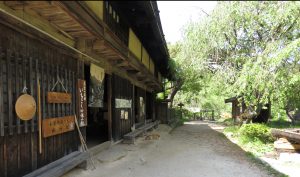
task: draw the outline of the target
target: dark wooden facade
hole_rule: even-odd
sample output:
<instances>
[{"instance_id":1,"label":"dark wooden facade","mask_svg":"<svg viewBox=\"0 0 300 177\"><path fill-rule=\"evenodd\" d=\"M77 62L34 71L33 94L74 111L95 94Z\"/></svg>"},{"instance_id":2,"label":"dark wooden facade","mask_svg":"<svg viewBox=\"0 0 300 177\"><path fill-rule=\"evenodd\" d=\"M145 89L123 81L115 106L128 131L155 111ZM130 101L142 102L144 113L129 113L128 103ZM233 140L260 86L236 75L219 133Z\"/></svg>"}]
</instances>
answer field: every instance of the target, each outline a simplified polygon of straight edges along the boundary
<instances>
[{"instance_id":1,"label":"dark wooden facade","mask_svg":"<svg viewBox=\"0 0 300 177\"><path fill-rule=\"evenodd\" d=\"M116 99L128 100L132 100L132 95L133 97L132 90L133 86L129 81L115 75L113 75L112 84L113 91L112 104L112 108L113 112L112 117L112 125L113 123L112 133L113 139L116 141L121 139L123 135L131 131L131 127L133 124L132 116L132 112L133 102L131 101L130 109L129 107L116 107ZM123 119L125 118L121 117L121 113L122 111L127 112L128 116L128 119Z\"/></svg>"},{"instance_id":2,"label":"dark wooden facade","mask_svg":"<svg viewBox=\"0 0 300 177\"><path fill-rule=\"evenodd\" d=\"M85 69L93 64L103 67L105 71L105 110L103 110L107 116L108 140L114 142L121 140L125 134L129 133L138 124L145 124L156 119L155 92L162 90L162 83L157 74L167 67L166 62L167 55L162 44L158 50L152 47L147 48L155 51L148 50L150 55L159 56L152 61L156 61L155 69L150 70L150 63L145 65L138 57L133 55L128 46L129 25L134 25L124 20L127 16L119 14L119 22L115 23L115 16L109 12L108 2L105 2L103 7L104 15L102 21L98 18L84 2L68 1L42 1L10 2L0 3L0 128L0 177L15 177L22 176L44 166L80 149L79 133L75 130L42 139L42 154L38 149L38 119L36 114L32 120L23 121L17 117L14 106L18 97L22 94L22 90L26 86L27 92L37 100L37 79L41 84L41 111L43 120L52 118L68 116L75 114L79 115L79 106L77 84L78 79L86 79L89 72ZM47 103L47 92L52 90L59 77L62 80L65 88L72 97L71 103ZM140 110L139 100L141 96L145 102L145 116L139 116ZM124 100L132 105L123 107L117 106L116 100ZM161 34L153 39L152 44L161 40ZM63 92L62 86L58 84L54 91ZM82 127L81 131L85 137L88 127ZM151 4L147 2L143 9L149 8ZM143 42L147 45L147 39L143 37ZM155 33L147 35L152 39ZM160 61L161 66L156 67ZM146 50L141 47L142 51Z\"/></svg>"},{"instance_id":3,"label":"dark wooden facade","mask_svg":"<svg viewBox=\"0 0 300 177\"><path fill-rule=\"evenodd\" d=\"M17 99L22 93L24 86L28 87L27 93L32 95L37 101L37 78L40 78L41 88L41 93L42 115L43 119L72 115L76 110L76 81L82 75L81 62L77 59L68 55L56 47L41 41L36 40L3 25L0 25L0 50L1 54L0 61L0 71L1 75L0 84L1 109L0 114L0 154L0 166L1 176L8 177L20 176L45 165L62 157L78 149L78 137L77 132L73 131L43 139L42 154L38 154L38 140L37 115L31 121L23 121L17 118L14 108L15 103ZM72 104L51 104L46 102L46 92L51 90L57 79L57 75L64 81L66 89L72 94ZM62 87L58 84L57 91L62 91Z\"/></svg>"}]
</instances>

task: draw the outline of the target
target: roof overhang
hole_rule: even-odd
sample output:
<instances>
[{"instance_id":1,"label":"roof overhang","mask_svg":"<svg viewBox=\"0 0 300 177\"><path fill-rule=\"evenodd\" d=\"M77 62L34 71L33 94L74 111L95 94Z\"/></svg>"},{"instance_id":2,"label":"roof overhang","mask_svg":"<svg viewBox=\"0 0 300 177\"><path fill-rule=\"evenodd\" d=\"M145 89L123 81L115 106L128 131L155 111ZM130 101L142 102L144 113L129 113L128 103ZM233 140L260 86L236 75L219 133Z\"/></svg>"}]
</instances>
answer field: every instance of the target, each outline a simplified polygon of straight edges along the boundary
<instances>
[{"instance_id":1,"label":"roof overhang","mask_svg":"<svg viewBox=\"0 0 300 177\"><path fill-rule=\"evenodd\" d=\"M133 30L139 38L153 60L155 64L162 76L168 78L169 76L169 68L168 66L169 54L166 42L164 36L161 24L158 7L156 1L111 1L112 6L122 15Z\"/></svg>"},{"instance_id":2,"label":"roof overhang","mask_svg":"<svg viewBox=\"0 0 300 177\"><path fill-rule=\"evenodd\" d=\"M162 85L152 73L146 69L146 67L130 54L127 47L122 45L121 41L116 37L114 35L109 28L94 16L87 8L83 2L79 1L6 1L0 5L0 22L28 35L38 39L46 39L42 41L62 47L68 51L68 54L72 54L75 58L79 58L96 64L105 68L105 70L118 75L129 80L135 85L151 92L162 90Z\"/></svg>"}]
</instances>

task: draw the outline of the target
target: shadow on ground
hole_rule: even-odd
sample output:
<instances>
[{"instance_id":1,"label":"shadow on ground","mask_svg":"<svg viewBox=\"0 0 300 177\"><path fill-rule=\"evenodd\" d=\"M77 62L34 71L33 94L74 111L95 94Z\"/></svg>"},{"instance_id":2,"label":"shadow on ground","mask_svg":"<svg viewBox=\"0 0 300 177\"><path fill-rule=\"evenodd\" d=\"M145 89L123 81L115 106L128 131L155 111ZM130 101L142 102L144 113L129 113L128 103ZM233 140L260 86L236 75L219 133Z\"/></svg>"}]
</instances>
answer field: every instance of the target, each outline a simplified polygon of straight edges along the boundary
<instances>
[{"instance_id":1,"label":"shadow on ground","mask_svg":"<svg viewBox=\"0 0 300 177\"><path fill-rule=\"evenodd\" d=\"M161 134L159 140L145 140L143 137L139 138L137 144L133 145L118 144L112 147L109 151L105 151L97 155L94 159L97 159L97 170L86 170L76 169L64 176L78 176L82 177L86 176L117 177L197 177L233 177L278 176L270 173L268 168L265 168L261 165L251 160L241 148L226 138L220 131L222 127L212 124L201 122L189 122L177 128L169 133L170 128L165 125L160 125L153 133ZM123 158L117 158L115 154L120 154ZM112 157L117 160L109 160Z\"/></svg>"}]
</instances>

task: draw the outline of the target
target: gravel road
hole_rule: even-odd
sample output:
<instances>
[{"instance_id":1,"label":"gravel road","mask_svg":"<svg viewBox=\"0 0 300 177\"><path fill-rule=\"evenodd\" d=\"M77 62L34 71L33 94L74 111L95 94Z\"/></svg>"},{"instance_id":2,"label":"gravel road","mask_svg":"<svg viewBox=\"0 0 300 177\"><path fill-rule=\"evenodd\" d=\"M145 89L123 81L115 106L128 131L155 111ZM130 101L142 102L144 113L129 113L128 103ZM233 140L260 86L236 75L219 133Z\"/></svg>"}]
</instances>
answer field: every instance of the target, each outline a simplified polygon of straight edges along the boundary
<instances>
[{"instance_id":1,"label":"gravel road","mask_svg":"<svg viewBox=\"0 0 300 177\"><path fill-rule=\"evenodd\" d=\"M63 177L257 177L265 177L270 176L268 172L248 159L243 150L231 142L221 133L215 130L216 126L211 126L207 123L199 122L191 122L175 129L169 134L170 128L164 125L160 125L159 128L149 134L160 134L159 140L146 140L142 137L138 139L137 143L134 145L118 144L103 152L94 157L97 168L93 170L74 169Z\"/></svg>"}]
</instances>

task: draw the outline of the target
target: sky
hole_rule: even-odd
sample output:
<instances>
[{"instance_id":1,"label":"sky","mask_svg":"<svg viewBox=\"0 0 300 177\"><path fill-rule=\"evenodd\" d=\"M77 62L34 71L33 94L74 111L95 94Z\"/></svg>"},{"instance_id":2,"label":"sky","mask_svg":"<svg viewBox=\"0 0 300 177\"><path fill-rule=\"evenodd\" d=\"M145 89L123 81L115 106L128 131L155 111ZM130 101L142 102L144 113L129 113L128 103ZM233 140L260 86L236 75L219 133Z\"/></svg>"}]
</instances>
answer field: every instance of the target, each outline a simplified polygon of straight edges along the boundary
<instances>
[{"instance_id":1,"label":"sky","mask_svg":"<svg viewBox=\"0 0 300 177\"><path fill-rule=\"evenodd\" d=\"M164 34L165 34L165 38L167 42L174 43L177 41L182 39L182 27L190 21L195 21L201 18L201 16L207 15L202 11L204 11L209 14L213 9L217 3L216 1L157 1L158 7L160 12L160 16Z\"/></svg>"}]
</instances>

